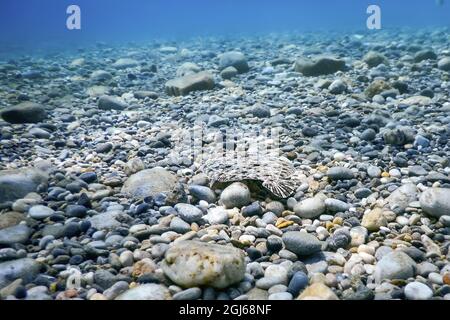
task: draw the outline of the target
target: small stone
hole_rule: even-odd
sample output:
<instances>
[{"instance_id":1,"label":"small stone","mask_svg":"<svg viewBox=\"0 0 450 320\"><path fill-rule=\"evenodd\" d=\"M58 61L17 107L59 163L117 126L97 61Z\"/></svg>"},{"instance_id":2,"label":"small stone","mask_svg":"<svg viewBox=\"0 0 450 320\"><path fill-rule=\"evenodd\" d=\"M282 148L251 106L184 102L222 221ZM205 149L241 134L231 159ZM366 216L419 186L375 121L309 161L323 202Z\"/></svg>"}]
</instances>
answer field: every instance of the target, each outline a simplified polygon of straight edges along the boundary
<instances>
[{"instance_id":1,"label":"small stone","mask_svg":"<svg viewBox=\"0 0 450 320\"><path fill-rule=\"evenodd\" d=\"M189 74L182 77L170 80L166 83L165 87L168 94L176 96L185 95L189 94L190 92L202 90L209 90L213 89L215 84L213 76L209 72L204 71L197 73L193 74Z\"/></svg>"},{"instance_id":2,"label":"small stone","mask_svg":"<svg viewBox=\"0 0 450 320\"><path fill-rule=\"evenodd\" d=\"M195 300L199 299L202 295L202 290L199 288L190 288L186 290L184 290L182 291L175 294L174 293L173 300Z\"/></svg>"},{"instance_id":3,"label":"small stone","mask_svg":"<svg viewBox=\"0 0 450 320\"><path fill-rule=\"evenodd\" d=\"M241 52L231 51L232 52L227 52L220 55L219 58L219 66L221 70L222 70L228 67L233 67L240 73L244 73L250 70L247 61L245 57Z\"/></svg>"},{"instance_id":4,"label":"small stone","mask_svg":"<svg viewBox=\"0 0 450 320\"><path fill-rule=\"evenodd\" d=\"M30 102L24 102L15 106L3 109L0 113L0 117L7 122L14 124L32 123L36 123L41 122L47 118L47 113L44 107L36 103Z\"/></svg>"},{"instance_id":5,"label":"small stone","mask_svg":"<svg viewBox=\"0 0 450 320\"><path fill-rule=\"evenodd\" d=\"M31 218L38 220L43 220L50 217L55 213L54 210L48 207L41 205L37 205L32 207L31 207L28 213Z\"/></svg>"},{"instance_id":6,"label":"small stone","mask_svg":"<svg viewBox=\"0 0 450 320\"><path fill-rule=\"evenodd\" d=\"M419 199L422 210L434 217L439 218L445 215L450 215L450 189L438 188L429 188L423 192Z\"/></svg>"},{"instance_id":7,"label":"small stone","mask_svg":"<svg viewBox=\"0 0 450 320\"><path fill-rule=\"evenodd\" d=\"M282 239L286 249L300 256L308 256L320 251L322 246L320 241L314 236L305 232L290 231L283 234Z\"/></svg>"},{"instance_id":8,"label":"small stone","mask_svg":"<svg viewBox=\"0 0 450 320\"><path fill-rule=\"evenodd\" d=\"M326 208L326 206L322 198L321 198L317 196L316 197L303 200L295 205L294 207L294 211L297 216L304 218L315 218L321 215L325 212Z\"/></svg>"},{"instance_id":9,"label":"small stone","mask_svg":"<svg viewBox=\"0 0 450 320\"><path fill-rule=\"evenodd\" d=\"M127 105L116 97L109 96L105 95L102 95L98 100L98 105L99 109L104 110L123 110L127 108Z\"/></svg>"},{"instance_id":10,"label":"small stone","mask_svg":"<svg viewBox=\"0 0 450 320\"><path fill-rule=\"evenodd\" d=\"M87 208L83 206L79 205L68 205L66 209L66 215L69 217L76 217L80 218L84 217L87 213Z\"/></svg>"},{"instance_id":11,"label":"small stone","mask_svg":"<svg viewBox=\"0 0 450 320\"><path fill-rule=\"evenodd\" d=\"M126 291L117 297L116 300L171 300L172 298L169 291L165 286L157 284L144 284L133 288Z\"/></svg>"},{"instance_id":12,"label":"small stone","mask_svg":"<svg viewBox=\"0 0 450 320\"><path fill-rule=\"evenodd\" d=\"M216 197L214 192L209 188L204 186L194 185L190 185L189 188L189 193L197 199L206 201L209 203L213 203L216 201Z\"/></svg>"},{"instance_id":13,"label":"small stone","mask_svg":"<svg viewBox=\"0 0 450 320\"><path fill-rule=\"evenodd\" d=\"M382 227L387 225L387 221L383 214L383 210L380 208L375 208L364 215L360 224L368 230L373 232L378 230Z\"/></svg>"},{"instance_id":14,"label":"small stone","mask_svg":"<svg viewBox=\"0 0 450 320\"><path fill-rule=\"evenodd\" d=\"M220 199L227 209L231 209L235 207L240 208L247 205L251 202L251 198L250 191L245 184L239 182L235 182L223 190L220 196Z\"/></svg>"},{"instance_id":15,"label":"small stone","mask_svg":"<svg viewBox=\"0 0 450 320\"><path fill-rule=\"evenodd\" d=\"M349 180L354 178L354 174L353 171L347 168L343 167L333 167L328 170L327 175L331 180L336 180L334 181L341 180Z\"/></svg>"},{"instance_id":16,"label":"small stone","mask_svg":"<svg viewBox=\"0 0 450 320\"><path fill-rule=\"evenodd\" d=\"M242 251L233 247L206 243L195 241L181 241L176 243L166 252L165 259L162 263L162 268L166 276L179 285L186 288L202 286L210 286L218 289L222 289L240 281L244 278L245 270L244 255Z\"/></svg>"},{"instance_id":17,"label":"small stone","mask_svg":"<svg viewBox=\"0 0 450 320\"><path fill-rule=\"evenodd\" d=\"M409 300L426 300L431 299L433 295L433 291L426 285L420 282L413 282L409 283L405 286L404 291L405 297Z\"/></svg>"},{"instance_id":18,"label":"small stone","mask_svg":"<svg viewBox=\"0 0 450 320\"><path fill-rule=\"evenodd\" d=\"M302 290L308 286L309 280L307 275L303 272L299 271L300 272L296 272L289 283L288 290L293 296L298 296L301 290Z\"/></svg>"},{"instance_id":19,"label":"small stone","mask_svg":"<svg viewBox=\"0 0 450 320\"><path fill-rule=\"evenodd\" d=\"M176 205L175 206L175 210L176 209L180 217L180 218L189 223L197 222L201 220L203 216L203 212L198 208L194 206L189 204L180 203Z\"/></svg>"},{"instance_id":20,"label":"small stone","mask_svg":"<svg viewBox=\"0 0 450 320\"><path fill-rule=\"evenodd\" d=\"M314 283L305 289L302 293L297 299L298 300L339 300L339 299L333 291L328 287L324 284L319 282L318 283Z\"/></svg>"},{"instance_id":21,"label":"small stone","mask_svg":"<svg viewBox=\"0 0 450 320\"><path fill-rule=\"evenodd\" d=\"M386 279L390 280L399 279L407 279L414 276L416 268L416 264L406 253L399 251L394 251L383 256L381 260L377 263L375 267L374 276L376 283L380 283Z\"/></svg>"}]
</instances>

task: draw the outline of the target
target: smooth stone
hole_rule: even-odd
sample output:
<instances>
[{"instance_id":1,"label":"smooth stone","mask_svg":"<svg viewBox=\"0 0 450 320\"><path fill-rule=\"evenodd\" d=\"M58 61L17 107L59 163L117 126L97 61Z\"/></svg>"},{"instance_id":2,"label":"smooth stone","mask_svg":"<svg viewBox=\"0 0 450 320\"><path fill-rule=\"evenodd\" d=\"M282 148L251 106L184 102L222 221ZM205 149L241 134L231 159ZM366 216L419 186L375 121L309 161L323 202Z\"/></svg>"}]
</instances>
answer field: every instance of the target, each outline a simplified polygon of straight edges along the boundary
<instances>
[{"instance_id":1,"label":"smooth stone","mask_svg":"<svg viewBox=\"0 0 450 320\"><path fill-rule=\"evenodd\" d=\"M249 71L249 66L247 62L247 60L244 54L240 52L234 51L230 51L219 55L219 68L222 70L228 67L234 67L238 72L239 73L244 73L248 71Z\"/></svg>"},{"instance_id":2,"label":"smooth stone","mask_svg":"<svg viewBox=\"0 0 450 320\"><path fill-rule=\"evenodd\" d=\"M409 300L428 300L432 298L433 296L433 290L431 289L426 285L420 282L412 282L410 283L409 283L405 286L404 291L405 297Z\"/></svg>"},{"instance_id":3,"label":"smooth stone","mask_svg":"<svg viewBox=\"0 0 450 320\"><path fill-rule=\"evenodd\" d=\"M249 188L244 184L239 182L235 182L223 190L220 196L220 200L228 210L236 207L240 208L247 205L251 202L251 197Z\"/></svg>"},{"instance_id":4,"label":"smooth stone","mask_svg":"<svg viewBox=\"0 0 450 320\"><path fill-rule=\"evenodd\" d=\"M321 242L314 236L305 232L290 231L283 234L282 239L286 249L300 256L308 256L320 251L322 246Z\"/></svg>"},{"instance_id":5,"label":"smooth stone","mask_svg":"<svg viewBox=\"0 0 450 320\"><path fill-rule=\"evenodd\" d=\"M48 207L41 205L36 205L32 207L31 207L28 213L31 218L38 220L43 220L52 216L55 212L54 210Z\"/></svg>"},{"instance_id":6,"label":"smooth stone","mask_svg":"<svg viewBox=\"0 0 450 320\"><path fill-rule=\"evenodd\" d=\"M326 206L323 200L323 199L318 196L316 196L316 197L303 200L299 202L294 206L294 210L295 214L299 216L299 217L311 219L311 218L315 218L323 214L326 210Z\"/></svg>"},{"instance_id":7,"label":"smooth stone","mask_svg":"<svg viewBox=\"0 0 450 320\"><path fill-rule=\"evenodd\" d=\"M98 105L99 109L104 110L123 110L127 108L128 106L126 103L121 100L119 100L119 98L111 96L103 95L98 100Z\"/></svg>"},{"instance_id":8,"label":"smooth stone","mask_svg":"<svg viewBox=\"0 0 450 320\"><path fill-rule=\"evenodd\" d=\"M377 263L375 267L374 276L376 283L380 283L384 280L403 279L407 279L414 276L416 271L416 263L406 253L399 251L394 251L383 256L381 260Z\"/></svg>"},{"instance_id":9,"label":"smooth stone","mask_svg":"<svg viewBox=\"0 0 450 320\"><path fill-rule=\"evenodd\" d=\"M208 213L204 216L203 217L208 223L212 225L219 224L225 224L228 220L229 219L227 211L222 207L214 207L209 209L208 208Z\"/></svg>"},{"instance_id":10,"label":"smooth stone","mask_svg":"<svg viewBox=\"0 0 450 320\"><path fill-rule=\"evenodd\" d=\"M149 284L144 284L128 290L118 296L115 300L170 300L172 299L171 295L169 291L165 286L157 284L151 283Z\"/></svg>"},{"instance_id":11,"label":"smooth stone","mask_svg":"<svg viewBox=\"0 0 450 320\"><path fill-rule=\"evenodd\" d=\"M178 203L180 204L175 205L175 209L176 209L180 217L180 218L189 223L197 222L201 220L203 216L203 214L202 210L192 205L183 203Z\"/></svg>"},{"instance_id":12,"label":"smooth stone","mask_svg":"<svg viewBox=\"0 0 450 320\"><path fill-rule=\"evenodd\" d=\"M297 299L298 300L339 300L339 299L335 293L328 287L324 284L320 282L316 283L314 283L307 287Z\"/></svg>"},{"instance_id":13,"label":"smooth stone","mask_svg":"<svg viewBox=\"0 0 450 320\"><path fill-rule=\"evenodd\" d=\"M15 124L34 123L38 123L44 121L47 117L47 113L45 109L42 105L35 103L27 101L11 107L5 108L0 111L0 117L4 120L9 123Z\"/></svg>"},{"instance_id":14,"label":"smooth stone","mask_svg":"<svg viewBox=\"0 0 450 320\"><path fill-rule=\"evenodd\" d=\"M34 279L38 274L41 268L41 264L32 259L28 258L24 258L0 263L0 289L8 285L12 282L17 279L22 279L25 285L26 284L34 280Z\"/></svg>"},{"instance_id":15,"label":"smooth stone","mask_svg":"<svg viewBox=\"0 0 450 320\"><path fill-rule=\"evenodd\" d=\"M336 199L331 198L327 198L324 202L325 205L327 210L333 213L341 212L345 212L351 208L351 205L343 201Z\"/></svg>"},{"instance_id":16,"label":"smooth stone","mask_svg":"<svg viewBox=\"0 0 450 320\"><path fill-rule=\"evenodd\" d=\"M240 281L244 278L246 269L244 255L242 251L233 247L206 243L195 241L181 241L176 243L167 250L164 260L161 265L165 275L178 285L186 288L206 286L222 289Z\"/></svg>"},{"instance_id":17,"label":"smooth stone","mask_svg":"<svg viewBox=\"0 0 450 320\"><path fill-rule=\"evenodd\" d=\"M209 188L204 186L194 185L190 185L188 189L190 194L199 200L203 200L209 203L214 203L216 200L216 196L214 192L214 191Z\"/></svg>"},{"instance_id":18,"label":"smooth stone","mask_svg":"<svg viewBox=\"0 0 450 320\"><path fill-rule=\"evenodd\" d=\"M347 168L343 167L333 167L328 170L327 175L329 178L336 181L341 180L349 180L354 178L354 174L353 171Z\"/></svg>"},{"instance_id":19,"label":"smooth stone","mask_svg":"<svg viewBox=\"0 0 450 320\"><path fill-rule=\"evenodd\" d=\"M401 186L392 192L386 199L386 203L389 209L393 211L398 214L403 213L410 203L417 200L417 190L416 185L412 184L413 183L409 183Z\"/></svg>"},{"instance_id":20,"label":"smooth stone","mask_svg":"<svg viewBox=\"0 0 450 320\"><path fill-rule=\"evenodd\" d=\"M8 170L4 170L0 171L0 203L17 200L23 198L28 194L32 192L36 192L39 186L47 183L48 179L48 175L41 170L34 168L20 168L22 169Z\"/></svg>"},{"instance_id":21,"label":"smooth stone","mask_svg":"<svg viewBox=\"0 0 450 320\"><path fill-rule=\"evenodd\" d=\"M136 198L154 197L161 193L166 194L168 203L174 203L183 202L185 195L182 190L182 186L178 183L177 177L165 169L156 166L155 168L144 170L130 176L126 181L122 189L122 192Z\"/></svg>"},{"instance_id":22,"label":"smooth stone","mask_svg":"<svg viewBox=\"0 0 450 320\"><path fill-rule=\"evenodd\" d=\"M364 215L360 224L368 230L373 232L378 231L381 227L386 226L387 226L387 221L384 215L383 214L383 210L380 208L374 208L374 209L365 214Z\"/></svg>"},{"instance_id":23,"label":"smooth stone","mask_svg":"<svg viewBox=\"0 0 450 320\"><path fill-rule=\"evenodd\" d=\"M195 300L199 299L202 295L202 290L199 288L190 288L185 290L184 290L173 295L173 300Z\"/></svg>"},{"instance_id":24,"label":"smooth stone","mask_svg":"<svg viewBox=\"0 0 450 320\"><path fill-rule=\"evenodd\" d=\"M428 214L437 218L439 218L442 216L450 216L450 189L438 188L429 188L422 193L419 199L422 210Z\"/></svg>"},{"instance_id":25,"label":"smooth stone","mask_svg":"<svg viewBox=\"0 0 450 320\"><path fill-rule=\"evenodd\" d=\"M197 73L193 74L189 74L182 77L170 80L165 84L166 91L169 95L178 96L183 96L188 94L194 91L209 90L213 89L215 85L213 76L211 73L204 71Z\"/></svg>"},{"instance_id":26,"label":"smooth stone","mask_svg":"<svg viewBox=\"0 0 450 320\"><path fill-rule=\"evenodd\" d=\"M294 296L298 296L301 290L302 290L308 286L309 280L308 276L303 272L301 271L297 271L293 276L289 283L288 288L288 292L289 292Z\"/></svg>"},{"instance_id":27,"label":"smooth stone","mask_svg":"<svg viewBox=\"0 0 450 320\"><path fill-rule=\"evenodd\" d=\"M293 297L291 293L287 292L277 292L279 293L274 293L270 295L269 294L268 300L293 300Z\"/></svg>"},{"instance_id":28,"label":"smooth stone","mask_svg":"<svg viewBox=\"0 0 450 320\"><path fill-rule=\"evenodd\" d=\"M30 236L32 233L32 229L31 229L27 226L23 224L21 224L14 226L10 227L0 230L0 246L9 246L17 243L21 243L22 244L28 241Z\"/></svg>"},{"instance_id":29,"label":"smooth stone","mask_svg":"<svg viewBox=\"0 0 450 320\"><path fill-rule=\"evenodd\" d=\"M345 61L337 59L333 57L321 56L323 57L317 57L313 59L299 58L295 63L294 67L296 71L301 73L305 76L316 76L323 75L332 74L338 71L345 69Z\"/></svg>"}]
</instances>

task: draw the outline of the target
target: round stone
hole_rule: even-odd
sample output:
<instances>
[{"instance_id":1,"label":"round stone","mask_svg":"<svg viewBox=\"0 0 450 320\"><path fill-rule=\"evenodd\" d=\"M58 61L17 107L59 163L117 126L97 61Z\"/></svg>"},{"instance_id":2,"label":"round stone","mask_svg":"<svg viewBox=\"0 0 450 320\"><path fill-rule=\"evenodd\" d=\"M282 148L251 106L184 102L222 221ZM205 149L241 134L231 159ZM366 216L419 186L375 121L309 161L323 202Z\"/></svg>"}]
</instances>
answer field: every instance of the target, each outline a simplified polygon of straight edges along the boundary
<instances>
[{"instance_id":1,"label":"round stone","mask_svg":"<svg viewBox=\"0 0 450 320\"><path fill-rule=\"evenodd\" d=\"M433 295L433 291L426 285L420 282L411 282L405 286L404 292L405 296L408 300L426 300L430 299Z\"/></svg>"},{"instance_id":2,"label":"round stone","mask_svg":"<svg viewBox=\"0 0 450 320\"><path fill-rule=\"evenodd\" d=\"M48 207L41 205L36 205L32 207L31 207L28 213L31 218L38 220L42 220L50 217L54 214L54 210Z\"/></svg>"},{"instance_id":3,"label":"round stone","mask_svg":"<svg viewBox=\"0 0 450 320\"><path fill-rule=\"evenodd\" d=\"M223 190L220 196L220 199L227 209L231 209L236 207L240 208L247 205L251 202L251 197L249 188L245 184L238 182L232 184Z\"/></svg>"}]
</instances>

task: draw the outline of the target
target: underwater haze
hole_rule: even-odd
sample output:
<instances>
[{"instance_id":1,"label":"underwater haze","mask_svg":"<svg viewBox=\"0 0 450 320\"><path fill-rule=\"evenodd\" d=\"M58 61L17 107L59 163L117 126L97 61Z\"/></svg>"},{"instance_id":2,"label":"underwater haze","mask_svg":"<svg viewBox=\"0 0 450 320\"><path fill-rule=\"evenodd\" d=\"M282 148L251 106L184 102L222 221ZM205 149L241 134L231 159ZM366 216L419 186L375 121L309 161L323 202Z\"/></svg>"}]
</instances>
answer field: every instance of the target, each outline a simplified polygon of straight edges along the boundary
<instances>
[{"instance_id":1,"label":"underwater haze","mask_svg":"<svg viewBox=\"0 0 450 320\"><path fill-rule=\"evenodd\" d=\"M291 0L0 0L0 300L220 300L270 300L266 307L277 300L347 300L450 300L450 0ZM164 307L164 315L195 314L184 301L182 308ZM291 306L273 304L273 316Z\"/></svg>"},{"instance_id":2,"label":"underwater haze","mask_svg":"<svg viewBox=\"0 0 450 320\"><path fill-rule=\"evenodd\" d=\"M229 0L225 1L205 0L83 0L2 0L0 4L0 40L16 44L37 45L47 43L68 45L90 41L138 41L156 38L177 38L211 35L227 35L293 31L364 29L367 17L366 10L370 4L380 5L382 12L382 28L389 28L403 26L413 27L436 26L450 26L450 2L446 3L433 0L370 0L322 0L318 1L300 0ZM70 31L66 29L66 9L71 3L81 7L82 31Z\"/></svg>"}]
</instances>

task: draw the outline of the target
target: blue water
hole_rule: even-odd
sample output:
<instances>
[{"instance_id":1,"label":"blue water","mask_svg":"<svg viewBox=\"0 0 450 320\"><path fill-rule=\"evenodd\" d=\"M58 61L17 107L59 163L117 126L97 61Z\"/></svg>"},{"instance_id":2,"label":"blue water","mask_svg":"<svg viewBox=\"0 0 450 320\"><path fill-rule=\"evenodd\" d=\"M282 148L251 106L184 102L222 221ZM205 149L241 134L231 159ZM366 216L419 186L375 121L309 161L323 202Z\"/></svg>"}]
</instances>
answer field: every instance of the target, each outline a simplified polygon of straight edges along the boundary
<instances>
[{"instance_id":1,"label":"blue water","mask_svg":"<svg viewBox=\"0 0 450 320\"><path fill-rule=\"evenodd\" d=\"M196 36L248 34L274 32L324 30L365 30L367 15L366 10L369 4L378 4L382 9L382 28L446 26L450 26L450 1L445 0L442 6L437 5L435 0L264 0L85 0L0 0L0 43L5 42L26 45L61 44L78 45L93 41L137 41L158 38L170 38L177 39ZM80 5L82 12L82 31L68 31L66 27L66 8L71 4Z\"/></svg>"}]
</instances>

